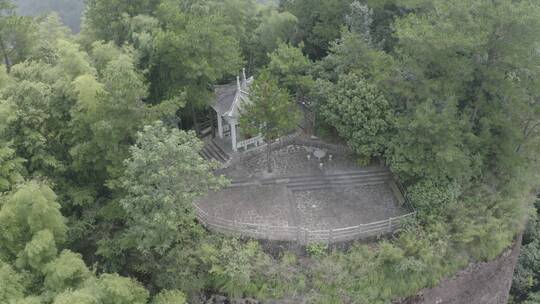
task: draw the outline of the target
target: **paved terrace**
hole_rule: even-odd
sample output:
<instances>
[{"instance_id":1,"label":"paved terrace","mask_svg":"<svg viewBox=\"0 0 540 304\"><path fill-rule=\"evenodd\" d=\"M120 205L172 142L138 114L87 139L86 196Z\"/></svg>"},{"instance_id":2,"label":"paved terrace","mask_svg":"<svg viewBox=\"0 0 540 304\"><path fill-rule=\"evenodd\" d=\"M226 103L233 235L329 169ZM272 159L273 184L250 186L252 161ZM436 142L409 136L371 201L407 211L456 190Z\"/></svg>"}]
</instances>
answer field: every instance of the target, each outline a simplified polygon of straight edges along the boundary
<instances>
[{"instance_id":1,"label":"paved terrace","mask_svg":"<svg viewBox=\"0 0 540 304\"><path fill-rule=\"evenodd\" d=\"M209 194L195 203L200 219L208 228L221 232L230 232L262 239L289 240L303 242L320 241L333 242L389 233L396 229L403 218L409 216L412 211L405 206L405 200L387 169L379 166L359 167L346 149L336 149L330 146L311 145L291 143L276 148L272 156L272 162L274 170L271 175L266 172L266 154L264 149L241 159L229 167L217 172L229 177L232 181L229 187ZM320 156L320 151L324 151L324 158L316 159L315 155Z\"/></svg>"}]
</instances>

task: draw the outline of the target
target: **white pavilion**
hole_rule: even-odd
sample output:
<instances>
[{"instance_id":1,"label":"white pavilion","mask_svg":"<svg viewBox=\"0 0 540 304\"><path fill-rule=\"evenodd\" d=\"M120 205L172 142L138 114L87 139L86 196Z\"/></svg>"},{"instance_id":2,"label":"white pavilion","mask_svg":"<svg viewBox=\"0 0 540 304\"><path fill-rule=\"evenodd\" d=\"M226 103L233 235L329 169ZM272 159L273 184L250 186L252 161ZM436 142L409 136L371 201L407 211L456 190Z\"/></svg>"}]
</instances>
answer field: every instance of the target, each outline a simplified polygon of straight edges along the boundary
<instances>
[{"instance_id":1,"label":"white pavilion","mask_svg":"<svg viewBox=\"0 0 540 304\"><path fill-rule=\"evenodd\" d=\"M211 107L215 110L217 117L218 137L222 143L230 143L230 147L234 153L241 149L247 150L249 145L257 146L263 143L263 139L260 135L255 137L247 138L238 127L239 123L240 111L242 105L249 102L249 90L254 78L246 78L246 72L243 68L242 79L238 75L236 83L224 85L215 86L216 101Z\"/></svg>"}]
</instances>

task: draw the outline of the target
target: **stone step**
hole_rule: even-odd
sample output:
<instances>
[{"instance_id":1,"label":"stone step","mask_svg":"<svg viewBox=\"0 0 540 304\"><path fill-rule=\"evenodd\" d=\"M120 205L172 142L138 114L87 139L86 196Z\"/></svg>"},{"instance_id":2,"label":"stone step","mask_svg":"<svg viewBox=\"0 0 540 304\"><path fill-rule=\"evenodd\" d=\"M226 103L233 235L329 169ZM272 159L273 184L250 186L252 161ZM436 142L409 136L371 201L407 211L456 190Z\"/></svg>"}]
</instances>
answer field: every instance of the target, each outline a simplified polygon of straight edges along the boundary
<instances>
[{"instance_id":1,"label":"stone step","mask_svg":"<svg viewBox=\"0 0 540 304\"><path fill-rule=\"evenodd\" d=\"M358 176L362 175L383 174L390 174L390 171L386 169L366 170L358 169L360 170L346 171L339 171L325 174L313 175L297 175L283 176L278 179L304 179L315 178L323 176L330 177L330 178L344 176L349 176L354 175ZM274 179L272 178L268 178L268 180Z\"/></svg>"},{"instance_id":2,"label":"stone step","mask_svg":"<svg viewBox=\"0 0 540 304\"><path fill-rule=\"evenodd\" d=\"M226 161L226 159L216 150L214 146L210 144L210 145L207 146L207 151L211 154L214 159L221 163Z\"/></svg>"},{"instance_id":3,"label":"stone step","mask_svg":"<svg viewBox=\"0 0 540 304\"><path fill-rule=\"evenodd\" d=\"M261 185L255 182L243 182L241 183L232 183L226 188L239 188L252 186Z\"/></svg>"},{"instance_id":4,"label":"stone step","mask_svg":"<svg viewBox=\"0 0 540 304\"><path fill-rule=\"evenodd\" d=\"M203 148L199 153L199 155L201 155L205 160L209 161L213 159L211 155Z\"/></svg>"},{"instance_id":5,"label":"stone step","mask_svg":"<svg viewBox=\"0 0 540 304\"><path fill-rule=\"evenodd\" d=\"M329 181L327 180L315 181L304 183L291 183L287 184L287 188L294 189L306 187L325 186L325 185L332 186L344 186L361 185L367 183L374 183L379 184L384 183L388 180L385 178L375 178L371 179L361 179L342 181Z\"/></svg>"},{"instance_id":6,"label":"stone step","mask_svg":"<svg viewBox=\"0 0 540 304\"><path fill-rule=\"evenodd\" d=\"M302 189L308 187L311 189L322 188L326 188L336 186L341 186L369 184L373 183L378 184L386 182L391 176L390 171L386 170L358 170L354 171L342 172L323 175L325 174L311 175L302 175L273 178L267 178L258 180L254 179L240 179L232 181L230 187L239 187L257 185L262 185L285 184L291 189Z\"/></svg>"},{"instance_id":7,"label":"stone step","mask_svg":"<svg viewBox=\"0 0 540 304\"><path fill-rule=\"evenodd\" d=\"M295 183L300 183L305 182L318 181L322 180L327 181L356 180L378 178L388 179L391 176L389 172L374 172L372 173L355 173L357 174L352 173L332 175L321 175L305 176L289 178L279 178L282 180L288 180L288 184ZM268 179L260 182L263 184L273 183L275 179Z\"/></svg>"},{"instance_id":8,"label":"stone step","mask_svg":"<svg viewBox=\"0 0 540 304\"><path fill-rule=\"evenodd\" d=\"M210 144L214 149L221 157L225 162L229 160L231 157L222 147L213 140L211 140Z\"/></svg>"},{"instance_id":9,"label":"stone step","mask_svg":"<svg viewBox=\"0 0 540 304\"><path fill-rule=\"evenodd\" d=\"M384 183L389 179L389 175L383 175L379 176L364 177L366 176L351 178L333 180L335 179L323 179L306 181L290 182L287 185L288 188L292 190L303 190L309 188L309 189L326 188L337 186L344 186L365 185L380 184Z\"/></svg>"},{"instance_id":10,"label":"stone step","mask_svg":"<svg viewBox=\"0 0 540 304\"><path fill-rule=\"evenodd\" d=\"M333 184L329 183L317 185L309 185L297 186L289 187L290 190L295 192L300 191L308 191L319 190L336 188L348 186L368 186L384 184L386 182L381 180L382 181L365 181L352 184Z\"/></svg>"},{"instance_id":11,"label":"stone step","mask_svg":"<svg viewBox=\"0 0 540 304\"><path fill-rule=\"evenodd\" d=\"M245 178L247 179L237 179L231 180L231 184L239 184L252 182L255 180L253 179L249 179Z\"/></svg>"},{"instance_id":12,"label":"stone step","mask_svg":"<svg viewBox=\"0 0 540 304\"><path fill-rule=\"evenodd\" d=\"M332 182L353 181L370 180L377 179L386 180L390 178L392 176L388 173L379 173L381 174L360 175L332 176L325 178L328 180Z\"/></svg>"},{"instance_id":13,"label":"stone step","mask_svg":"<svg viewBox=\"0 0 540 304\"><path fill-rule=\"evenodd\" d=\"M332 185L328 183L326 183L322 184L302 185L288 186L288 189L294 192L299 191L303 191L320 190L333 188L333 185Z\"/></svg>"},{"instance_id":14,"label":"stone step","mask_svg":"<svg viewBox=\"0 0 540 304\"><path fill-rule=\"evenodd\" d=\"M357 170L359 171L355 171L339 172L326 174L326 176L334 178L335 177L357 176L361 176L382 175L390 175L390 171L388 170Z\"/></svg>"},{"instance_id":15,"label":"stone step","mask_svg":"<svg viewBox=\"0 0 540 304\"><path fill-rule=\"evenodd\" d=\"M388 177L374 177L372 178L353 179L345 180L341 180L331 181L332 186L333 185L339 186L356 185L360 185L364 183L384 183L388 181Z\"/></svg>"},{"instance_id":16,"label":"stone step","mask_svg":"<svg viewBox=\"0 0 540 304\"><path fill-rule=\"evenodd\" d=\"M212 159L219 162L223 162L223 160L221 156L220 156L218 152L216 152L214 148L210 145L206 145L203 150L203 151L207 151L205 152L212 157Z\"/></svg>"},{"instance_id":17,"label":"stone step","mask_svg":"<svg viewBox=\"0 0 540 304\"><path fill-rule=\"evenodd\" d=\"M228 187L230 188L252 186L257 185L271 185L279 183L285 184L290 189L295 191L309 189L309 190L324 189L333 187L361 185L372 185L381 184L387 182L390 176L388 175L379 175L377 176L367 176L353 177L338 179L316 178L305 180L297 180L291 181L283 180L279 181L275 180L265 180L264 182L260 182L252 180L234 180Z\"/></svg>"},{"instance_id":18,"label":"stone step","mask_svg":"<svg viewBox=\"0 0 540 304\"><path fill-rule=\"evenodd\" d=\"M230 155L229 155L217 144L212 140L208 142L207 142L205 146L203 148L200 154L206 159L209 160L214 160L223 163L227 162L230 158Z\"/></svg>"},{"instance_id":19,"label":"stone step","mask_svg":"<svg viewBox=\"0 0 540 304\"><path fill-rule=\"evenodd\" d=\"M262 184L268 184L275 183L276 180L287 180L290 182L295 182L317 180L325 179L328 180L335 180L353 178L360 178L364 177L368 178L374 176L382 176L389 177L391 173L387 170L382 171L356 171L340 173L328 174L306 175L289 176L285 176L277 178L266 178L260 180Z\"/></svg>"}]
</instances>

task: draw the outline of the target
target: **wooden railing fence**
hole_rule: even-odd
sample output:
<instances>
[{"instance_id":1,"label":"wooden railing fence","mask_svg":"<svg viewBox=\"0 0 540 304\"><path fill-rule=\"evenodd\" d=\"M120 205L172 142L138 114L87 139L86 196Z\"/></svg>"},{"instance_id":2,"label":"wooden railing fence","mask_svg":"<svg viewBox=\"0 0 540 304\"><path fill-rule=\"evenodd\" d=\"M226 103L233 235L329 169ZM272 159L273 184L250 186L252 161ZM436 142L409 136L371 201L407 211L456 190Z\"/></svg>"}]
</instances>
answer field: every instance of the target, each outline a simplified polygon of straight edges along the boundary
<instances>
[{"instance_id":1,"label":"wooden railing fence","mask_svg":"<svg viewBox=\"0 0 540 304\"><path fill-rule=\"evenodd\" d=\"M246 150L250 144L255 144L253 145L258 146L264 142L263 137L260 135L258 136L241 141L237 142L236 147L237 145L237 149L245 148L243 149Z\"/></svg>"},{"instance_id":2,"label":"wooden railing fence","mask_svg":"<svg viewBox=\"0 0 540 304\"><path fill-rule=\"evenodd\" d=\"M302 244L319 243L332 243L383 235L391 233L398 229L404 220L414 216L414 212L380 221L343 228L320 230L311 230L303 227L293 226L275 226L256 223L245 223L226 219L210 215L198 206L194 204L198 220L206 227L211 230L218 232L242 235L259 239L265 239L285 241L296 241Z\"/></svg>"}]
</instances>

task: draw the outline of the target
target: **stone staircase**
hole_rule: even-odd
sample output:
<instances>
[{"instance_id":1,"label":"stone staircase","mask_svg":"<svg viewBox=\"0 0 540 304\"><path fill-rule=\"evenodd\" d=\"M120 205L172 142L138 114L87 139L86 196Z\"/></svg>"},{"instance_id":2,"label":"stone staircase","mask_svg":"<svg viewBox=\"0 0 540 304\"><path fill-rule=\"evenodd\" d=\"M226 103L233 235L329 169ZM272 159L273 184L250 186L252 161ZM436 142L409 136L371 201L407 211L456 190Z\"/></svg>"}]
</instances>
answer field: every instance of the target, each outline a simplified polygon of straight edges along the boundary
<instances>
[{"instance_id":1,"label":"stone staircase","mask_svg":"<svg viewBox=\"0 0 540 304\"><path fill-rule=\"evenodd\" d=\"M375 185L382 184L386 182L391 178L391 174L389 170L383 169L381 170L358 170L325 174L292 176L256 180L250 179L238 179L232 181L230 187L240 187L256 185L261 185L284 184L292 191L304 191L343 187L350 186Z\"/></svg>"},{"instance_id":2,"label":"stone staircase","mask_svg":"<svg viewBox=\"0 0 540 304\"><path fill-rule=\"evenodd\" d=\"M208 140L205 145L199 154L205 159L208 160L213 160L221 163L225 163L229 161L231 157L228 153L213 140Z\"/></svg>"},{"instance_id":3,"label":"stone staircase","mask_svg":"<svg viewBox=\"0 0 540 304\"><path fill-rule=\"evenodd\" d=\"M351 171L315 176L300 177L290 178L287 187L292 191L304 191L351 186L373 185L382 184L391 178L390 172L386 170L369 171L363 170L359 170L355 171Z\"/></svg>"}]
</instances>

